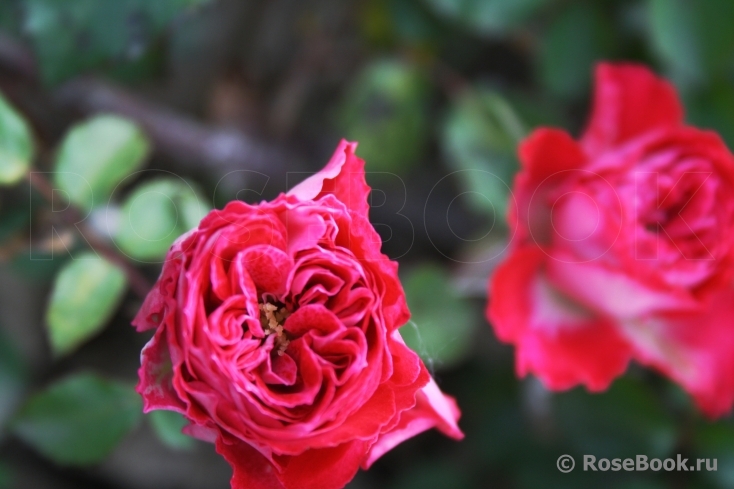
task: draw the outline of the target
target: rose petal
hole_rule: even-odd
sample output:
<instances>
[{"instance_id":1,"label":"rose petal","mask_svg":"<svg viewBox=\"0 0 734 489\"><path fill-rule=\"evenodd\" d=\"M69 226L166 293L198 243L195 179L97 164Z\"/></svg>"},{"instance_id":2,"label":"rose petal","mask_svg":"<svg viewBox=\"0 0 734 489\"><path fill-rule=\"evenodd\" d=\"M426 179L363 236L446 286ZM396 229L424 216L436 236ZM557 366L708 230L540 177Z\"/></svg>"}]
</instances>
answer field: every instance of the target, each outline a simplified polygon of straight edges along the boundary
<instances>
[{"instance_id":1,"label":"rose petal","mask_svg":"<svg viewBox=\"0 0 734 489\"><path fill-rule=\"evenodd\" d=\"M691 312L670 312L625 322L624 331L635 349L634 359L658 369L683 386L695 399L701 410L713 419L731 412L734 396L734 336L731 332L732 318L734 314L734 292L726 290L716 295L702 310Z\"/></svg>"},{"instance_id":2,"label":"rose petal","mask_svg":"<svg viewBox=\"0 0 734 489\"><path fill-rule=\"evenodd\" d=\"M497 269L491 281L490 298L487 315L499 339L517 345L516 362L518 374L523 376L530 372L538 375L549 388L559 390L582 384L592 391L598 391L607 388L611 381L625 370L631 355L630 347L611 323L571 300L554 289L542 273L542 266L547 257L541 249L534 247L518 249L510 258Z\"/></svg>"},{"instance_id":3,"label":"rose petal","mask_svg":"<svg viewBox=\"0 0 734 489\"><path fill-rule=\"evenodd\" d=\"M173 376L173 367L168 348L166 328L161 326L153 337L143 349L141 355L141 366L138 371L139 381L136 390L143 397L145 413L159 409L172 410L181 413L185 412L185 406L176 393L172 384Z\"/></svg>"},{"instance_id":4,"label":"rose petal","mask_svg":"<svg viewBox=\"0 0 734 489\"><path fill-rule=\"evenodd\" d=\"M548 197L561 183L575 175L585 171L586 157L578 144L564 131L554 129L542 128L536 130L520 144L519 155L522 165L522 171L517 175L511 198L514 204L508 206L508 221L515 230L514 242L516 246L528 243L545 244L549 242L552 235L551 213L552 207L547 204Z\"/></svg>"},{"instance_id":5,"label":"rose petal","mask_svg":"<svg viewBox=\"0 0 734 489\"><path fill-rule=\"evenodd\" d=\"M597 262L577 263L563 260L561 256L548 259L546 266L548 276L556 286L568 295L586 306L620 320L643 316L650 313L668 310L697 310L701 305L687 293L680 289L660 290L639 282L621 270L616 270Z\"/></svg>"},{"instance_id":6,"label":"rose petal","mask_svg":"<svg viewBox=\"0 0 734 489\"><path fill-rule=\"evenodd\" d=\"M249 274L257 288L262 291L280 297L285 291L286 282L289 272L293 265L293 260L283 251L277 248L266 245L251 246L238 254L236 260L240 261Z\"/></svg>"},{"instance_id":7,"label":"rose petal","mask_svg":"<svg viewBox=\"0 0 734 489\"><path fill-rule=\"evenodd\" d=\"M656 76L648 69L642 65L601 63L597 66L592 116L582 139L582 144L589 155L596 155L642 134L662 128L680 126L683 122L683 110L673 86L668 82Z\"/></svg>"},{"instance_id":8,"label":"rose petal","mask_svg":"<svg viewBox=\"0 0 734 489\"><path fill-rule=\"evenodd\" d=\"M276 476L276 470L270 462L260 453L249 445L239 440L225 440L220 436L216 441L216 451L223 456L232 467L233 471L231 482L231 489L289 489L280 482Z\"/></svg>"},{"instance_id":9,"label":"rose petal","mask_svg":"<svg viewBox=\"0 0 734 489\"><path fill-rule=\"evenodd\" d=\"M331 448L313 449L306 451L302 455L286 457L276 457L284 466L283 472L276 474L286 489L341 489L353 478L366 454L369 443L357 440Z\"/></svg>"},{"instance_id":10,"label":"rose petal","mask_svg":"<svg viewBox=\"0 0 734 489\"><path fill-rule=\"evenodd\" d=\"M460 416L460 412L454 399L442 393L433 379L417 394L417 401L415 407L401 413L399 424L392 430L381 435L371 447L367 459L362 463L362 468L366 470L378 459L387 452L404 441L422 432L435 427L448 436L458 440L463 439L464 435L458 427L457 422Z\"/></svg>"},{"instance_id":11,"label":"rose petal","mask_svg":"<svg viewBox=\"0 0 734 489\"><path fill-rule=\"evenodd\" d=\"M293 195L304 201L317 199L327 194L334 195L352 211L366 218L369 210L367 199L370 189L365 180L364 161L355 155L357 144L341 140L334 154L328 163L321 171L305 180L289 191L287 195Z\"/></svg>"}]
</instances>

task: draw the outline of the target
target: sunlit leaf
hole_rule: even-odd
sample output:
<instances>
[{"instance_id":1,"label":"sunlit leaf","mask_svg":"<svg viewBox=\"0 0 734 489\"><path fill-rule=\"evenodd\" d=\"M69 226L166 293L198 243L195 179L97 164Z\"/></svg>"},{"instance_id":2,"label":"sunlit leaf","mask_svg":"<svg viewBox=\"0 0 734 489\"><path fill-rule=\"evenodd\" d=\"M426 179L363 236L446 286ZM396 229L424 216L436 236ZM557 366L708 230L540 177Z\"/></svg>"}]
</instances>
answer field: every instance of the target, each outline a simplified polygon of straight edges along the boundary
<instances>
[{"instance_id":1,"label":"sunlit leaf","mask_svg":"<svg viewBox=\"0 0 734 489\"><path fill-rule=\"evenodd\" d=\"M30 398L14 419L11 428L19 438L59 465L89 465L103 460L130 431L135 428L142 417L142 401L131 385L111 381L92 374L85 373L68 377L52 385Z\"/></svg>"},{"instance_id":2,"label":"sunlit leaf","mask_svg":"<svg viewBox=\"0 0 734 489\"><path fill-rule=\"evenodd\" d=\"M66 193L70 201L86 209L107 204L110 195L118 184L141 166L149 150L149 143L138 127L130 121L116 116L102 115L93 118L72 128L65 138L59 150L55 167L54 180L58 188Z\"/></svg>"},{"instance_id":3,"label":"sunlit leaf","mask_svg":"<svg viewBox=\"0 0 734 489\"><path fill-rule=\"evenodd\" d=\"M56 354L62 355L71 351L103 328L117 307L125 292L126 282L125 274L116 266L92 253L84 253L66 264L59 273L54 283L46 316L51 346Z\"/></svg>"},{"instance_id":4,"label":"sunlit leaf","mask_svg":"<svg viewBox=\"0 0 734 489\"><path fill-rule=\"evenodd\" d=\"M11 185L17 183L27 172L32 160L34 151L31 131L26 121L8 102L4 97L0 94L0 185Z\"/></svg>"},{"instance_id":5,"label":"sunlit leaf","mask_svg":"<svg viewBox=\"0 0 734 489\"><path fill-rule=\"evenodd\" d=\"M174 178L162 178L147 182L136 187L126 199L120 213L119 231L115 237L115 242L126 255L136 260L155 260L163 258L171 245L180 235L197 226L199 222L210 209L209 204L194 188L182 180Z\"/></svg>"}]
</instances>

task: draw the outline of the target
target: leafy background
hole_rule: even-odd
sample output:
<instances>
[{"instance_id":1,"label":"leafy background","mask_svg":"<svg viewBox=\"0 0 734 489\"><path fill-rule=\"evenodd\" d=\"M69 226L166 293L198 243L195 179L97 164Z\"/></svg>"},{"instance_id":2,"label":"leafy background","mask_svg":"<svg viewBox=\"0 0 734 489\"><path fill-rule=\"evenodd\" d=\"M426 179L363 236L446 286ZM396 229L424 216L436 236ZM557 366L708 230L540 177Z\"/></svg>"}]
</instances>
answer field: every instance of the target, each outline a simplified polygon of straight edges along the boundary
<instances>
[{"instance_id":1,"label":"leafy background","mask_svg":"<svg viewBox=\"0 0 734 489\"><path fill-rule=\"evenodd\" d=\"M368 472L361 472L348 487L422 489L508 487L723 488L734 487L734 424L727 418L713 423L701 417L682 390L654 373L634 366L604 394L591 395L580 389L554 395L534 379L515 379L512 349L497 342L483 316L487 277L502 256L506 240L505 201L516 166L515 146L534 126L555 124L578 134L587 115L592 67L597 60L636 60L647 64L674 81L684 98L690 123L714 129L734 144L734 2L727 0L269 0L4 0L0 5L0 413L0 488L227 488L230 469L209 445L181 436L182 418L168 413L141 414L141 401L133 391L140 350L149 336L135 333L129 325L172 240L195 225L205 212L236 198L251 202L273 197L321 167L342 135L359 142L373 188L371 216L391 257L398 259L414 319L402 329L406 339L422 356L444 390L459 399L466 440L459 444L428 432L391 451ZM717 457L717 472L586 473L577 468L585 453L603 457ZM557 457L567 453L577 457L576 471L562 475L556 468Z\"/></svg>"}]
</instances>

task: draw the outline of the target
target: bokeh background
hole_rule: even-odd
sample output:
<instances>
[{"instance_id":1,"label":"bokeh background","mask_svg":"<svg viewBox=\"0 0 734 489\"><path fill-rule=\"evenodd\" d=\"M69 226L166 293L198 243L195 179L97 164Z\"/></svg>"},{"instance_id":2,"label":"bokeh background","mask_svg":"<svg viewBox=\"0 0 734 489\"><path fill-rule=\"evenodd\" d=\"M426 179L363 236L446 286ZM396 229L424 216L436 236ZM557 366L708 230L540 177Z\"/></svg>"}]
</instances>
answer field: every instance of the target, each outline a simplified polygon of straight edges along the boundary
<instances>
[{"instance_id":1,"label":"bokeh background","mask_svg":"<svg viewBox=\"0 0 734 489\"><path fill-rule=\"evenodd\" d=\"M734 488L734 425L729 418L710 423L700 415L685 394L668 380L634 365L605 393L592 395L581 389L549 394L536 379L515 379L512 348L498 343L483 316L487 279L506 248L505 202L516 166L516 143L538 125L557 125L578 135L588 114L593 65L600 60L630 60L645 63L672 80L683 95L689 123L715 129L732 145L734 135L734 1L713 0L1 0L0 5L0 91L32 129L35 152L29 158L37 171L79 170L105 190L94 204L68 192L73 185L47 173L48 183L67 192L32 190L27 180L0 188L0 488L185 489L227 488L231 470L209 445L179 435L182 419L167 414L143 415L134 387L140 351L150 334L135 334L129 323L142 302L136 291L157 278L162 256L173 239L196 223L202 212L238 198L252 203L275 195L322 167L342 136L357 141L373 187L371 218L385 241L383 251L398 261L414 319L401 332L421 355L444 391L458 398L466 439L459 444L431 431L408 441L384 456L369 472L360 472L348 488L440 489L569 487L658 488ZM717 457L717 472L584 473L579 467L584 453L601 457ZM79 266L89 245L73 227L86 214L82 235L124 259ZM555 460L564 453L576 457L577 469L568 475L558 472ZM0 135L0 151L17 151L18 132Z\"/></svg>"}]
</instances>

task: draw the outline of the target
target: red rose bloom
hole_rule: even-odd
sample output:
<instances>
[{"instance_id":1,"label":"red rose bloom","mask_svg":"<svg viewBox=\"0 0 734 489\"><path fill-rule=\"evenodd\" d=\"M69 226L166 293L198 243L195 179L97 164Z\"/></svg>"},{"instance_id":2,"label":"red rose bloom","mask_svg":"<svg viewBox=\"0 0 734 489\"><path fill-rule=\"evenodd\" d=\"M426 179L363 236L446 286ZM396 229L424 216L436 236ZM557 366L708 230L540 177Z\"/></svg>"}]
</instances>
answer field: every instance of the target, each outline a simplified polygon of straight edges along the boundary
<instances>
[{"instance_id":1,"label":"red rose bloom","mask_svg":"<svg viewBox=\"0 0 734 489\"><path fill-rule=\"evenodd\" d=\"M499 338L515 345L518 374L535 373L550 389L566 389L581 383L593 391L604 390L632 359L659 370L683 386L710 417L729 412L734 401L734 297L731 286L734 269L734 159L717 134L684 125L681 107L673 87L642 66L601 64L597 69L594 108L589 125L579 143L558 129L538 129L519 147L522 169L514 183L515 206L508 217L514 233L511 253L490 281L491 300L487 312Z\"/></svg>"},{"instance_id":2,"label":"red rose bloom","mask_svg":"<svg viewBox=\"0 0 734 489\"><path fill-rule=\"evenodd\" d=\"M397 329L410 318L395 264L380 252L381 240L369 222L364 162L354 155L356 144L342 142L326 168L275 200L254 205L236 201L207 215L196 229L181 237L171 248L160 277L133 322L139 331L156 328L155 335L143 350L138 389L145 401L145 411L164 409L180 412L190 421L186 433L216 443L216 449L233 467L232 487L240 489L339 489L352 479L359 467L367 468L384 453L406 439L434 426L457 440L464 437L456 423L460 414L453 399L442 394L417 355L405 346Z\"/></svg>"}]
</instances>

